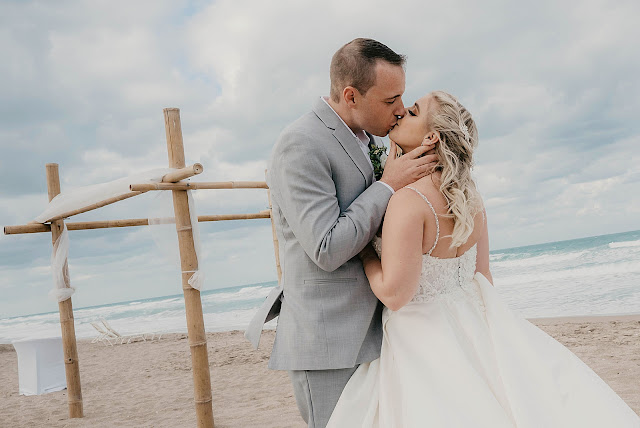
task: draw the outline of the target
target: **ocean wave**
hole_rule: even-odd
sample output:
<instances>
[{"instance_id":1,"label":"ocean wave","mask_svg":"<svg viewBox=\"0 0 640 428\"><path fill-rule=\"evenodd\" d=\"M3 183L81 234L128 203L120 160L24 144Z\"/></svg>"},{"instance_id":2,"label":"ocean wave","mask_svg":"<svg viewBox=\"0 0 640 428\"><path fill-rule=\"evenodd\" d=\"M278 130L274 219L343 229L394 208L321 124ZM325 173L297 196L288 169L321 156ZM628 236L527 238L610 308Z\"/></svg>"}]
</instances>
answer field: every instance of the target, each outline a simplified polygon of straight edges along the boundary
<instances>
[{"instance_id":1,"label":"ocean wave","mask_svg":"<svg viewBox=\"0 0 640 428\"><path fill-rule=\"evenodd\" d=\"M255 286L251 287L246 287L234 292L230 292L214 293L208 294L202 298L203 302L213 302L248 301L263 298L267 296L273 287L267 286Z\"/></svg>"},{"instance_id":2,"label":"ocean wave","mask_svg":"<svg viewBox=\"0 0 640 428\"><path fill-rule=\"evenodd\" d=\"M249 294L250 294L261 291L262 290L266 288L263 286L252 286L250 287L243 287L236 293L240 295ZM268 287L269 289L272 287Z\"/></svg>"},{"instance_id":3,"label":"ocean wave","mask_svg":"<svg viewBox=\"0 0 640 428\"><path fill-rule=\"evenodd\" d=\"M502 260L499 259L494 261L490 257L490 261L494 262L496 267L503 268L528 267L535 266L556 264L568 261L576 260L587 253L587 251L576 251L578 252L573 252L557 254L545 254L514 259Z\"/></svg>"},{"instance_id":4,"label":"ocean wave","mask_svg":"<svg viewBox=\"0 0 640 428\"><path fill-rule=\"evenodd\" d=\"M146 301L137 301L124 304L113 304L102 306L86 308L82 308L73 312L80 316L91 316L99 318L116 318L126 316L133 313L155 313L167 311L167 310L183 308L184 304L182 299L170 298Z\"/></svg>"},{"instance_id":5,"label":"ocean wave","mask_svg":"<svg viewBox=\"0 0 640 428\"><path fill-rule=\"evenodd\" d=\"M613 242L612 242L608 244L609 248L615 249L616 248L640 247L640 240L639 240L634 241Z\"/></svg>"},{"instance_id":6,"label":"ocean wave","mask_svg":"<svg viewBox=\"0 0 640 428\"><path fill-rule=\"evenodd\" d=\"M539 281L516 285L496 282L496 289L510 308L516 310L526 317L570 316L575 315L599 315L629 313L637 313L640 306L640 289L630 284L636 275L632 274L625 279L619 276L617 281L610 282L604 281L600 278L584 278L576 280L559 280L551 282Z\"/></svg>"},{"instance_id":7,"label":"ocean wave","mask_svg":"<svg viewBox=\"0 0 640 428\"><path fill-rule=\"evenodd\" d=\"M596 265L580 267L569 269L556 270L541 272L517 273L519 274L501 276L500 272L492 272L496 285L505 286L533 283L540 283L555 284L559 281L564 280L570 280L573 282L578 282L585 278L598 278L606 282L606 277L612 278L617 275L630 274L640 274L640 261L629 261L627 262L613 263L602 265Z\"/></svg>"}]
</instances>

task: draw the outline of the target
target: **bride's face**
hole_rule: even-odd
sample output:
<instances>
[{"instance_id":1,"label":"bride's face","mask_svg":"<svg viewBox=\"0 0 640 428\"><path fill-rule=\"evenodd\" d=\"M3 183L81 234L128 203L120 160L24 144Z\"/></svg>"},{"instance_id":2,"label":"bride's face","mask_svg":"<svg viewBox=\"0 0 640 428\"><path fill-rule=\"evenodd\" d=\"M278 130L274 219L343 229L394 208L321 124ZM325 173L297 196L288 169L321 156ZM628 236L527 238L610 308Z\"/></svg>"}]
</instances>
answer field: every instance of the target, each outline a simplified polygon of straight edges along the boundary
<instances>
[{"instance_id":1,"label":"bride's face","mask_svg":"<svg viewBox=\"0 0 640 428\"><path fill-rule=\"evenodd\" d=\"M427 113L431 96L427 95L418 100L414 105L406 109L406 114L402 119L398 120L397 125L389 132L389 138L398 144L402 149L406 153L421 145L424 138L428 132L427 125Z\"/></svg>"}]
</instances>

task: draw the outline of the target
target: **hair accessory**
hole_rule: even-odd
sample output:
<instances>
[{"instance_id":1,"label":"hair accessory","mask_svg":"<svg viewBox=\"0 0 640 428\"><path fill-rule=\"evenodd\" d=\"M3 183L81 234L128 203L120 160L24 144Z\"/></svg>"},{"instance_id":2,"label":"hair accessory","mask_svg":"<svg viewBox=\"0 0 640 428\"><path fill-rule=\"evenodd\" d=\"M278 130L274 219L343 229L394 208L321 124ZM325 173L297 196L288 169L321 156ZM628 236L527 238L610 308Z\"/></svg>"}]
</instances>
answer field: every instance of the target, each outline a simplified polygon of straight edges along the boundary
<instances>
[{"instance_id":1,"label":"hair accessory","mask_svg":"<svg viewBox=\"0 0 640 428\"><path fill-rule=\"evenodd\" d=\"M466 142L470 142L470 136L468 128L462 121L461 119L459 122L459 127L462 132L464 134Z\"/></svg>"}]
</instances>

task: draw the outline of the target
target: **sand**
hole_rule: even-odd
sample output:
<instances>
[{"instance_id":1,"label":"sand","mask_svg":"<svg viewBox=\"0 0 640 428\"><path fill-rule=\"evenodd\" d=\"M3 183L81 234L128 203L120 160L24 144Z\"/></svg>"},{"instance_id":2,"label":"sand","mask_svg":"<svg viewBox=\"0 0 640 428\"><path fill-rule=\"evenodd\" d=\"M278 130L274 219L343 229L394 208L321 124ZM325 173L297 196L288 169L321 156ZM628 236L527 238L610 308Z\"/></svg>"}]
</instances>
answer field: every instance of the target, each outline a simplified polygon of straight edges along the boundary
<instances>
[{"instance_id":1,"label":"sand","mask_svg":"<svg viewBox=\"0 0 640 428\"><path fill-rule=\"evenodd\" d=\"M38 396L19 396L18 391L18 373L16 353L11 345L0 345L0 427L190 427L195 426L191 366L186 334L170 334L157 341L138 342L110 347L84 340L78 342L85 417L81 419L68 419L66 390ZM286 372L268 370L266 366L275 331L264 331L260 351L254 351L239 331L207 334L213 391L215 427L305 427L298 412ZM629 405L636 413L640 414L640 315L623 317L593 317L531 320L570 349L601 376Z\"/></svg>"}]
</instances>

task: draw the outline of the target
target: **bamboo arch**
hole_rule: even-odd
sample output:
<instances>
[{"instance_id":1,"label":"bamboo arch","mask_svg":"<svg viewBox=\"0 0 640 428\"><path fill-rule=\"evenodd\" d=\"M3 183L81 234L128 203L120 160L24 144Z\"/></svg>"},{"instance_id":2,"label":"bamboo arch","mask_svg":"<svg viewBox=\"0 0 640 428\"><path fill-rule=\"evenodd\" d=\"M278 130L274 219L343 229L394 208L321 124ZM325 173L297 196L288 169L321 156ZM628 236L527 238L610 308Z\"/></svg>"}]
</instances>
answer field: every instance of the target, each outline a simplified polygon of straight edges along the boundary
<instances>
[{"instance_id":1,"label":"bamboo arch","mask_svg":"<svg viewBox=\"0 0 640 428\"><path fill-rule=\"evenodd\" d=\"M169 165L174 171L163 176L160 183L146 184L131 183L130 188L131 192L121 196L111 198L55 216L46 224L32 222L28 224L4 227L4 235L51 232L53 245L63 231L66 218L111 204L150 191L172 191L182 270L182 280L189 344L192 361L197 427L214 428L212 399L206 335L200 296L200 291L191 287L188 281L198 267L187 194L187 190L206 189L267 189L269 209L250 214L208 215L197 216L198 222L259 219L271 219L272 231L278 281L282 278L279 260L278 242L271 212L271 196L266 182L184 182L180 181L201 173L204 168L199 163L186 167L179 108L164 108L164 117ZM72 304L71 297L59 303L59 308L68 396L69 418L82 418L84 414ZM66 222L67 230L82 230L149 225L147 218L103 221ZM60 193L59 169L57 163L46 164L46 173L49 202ZM70 287L67 263L65 263L65 286Z\"/></svg>"}]
</instances>

